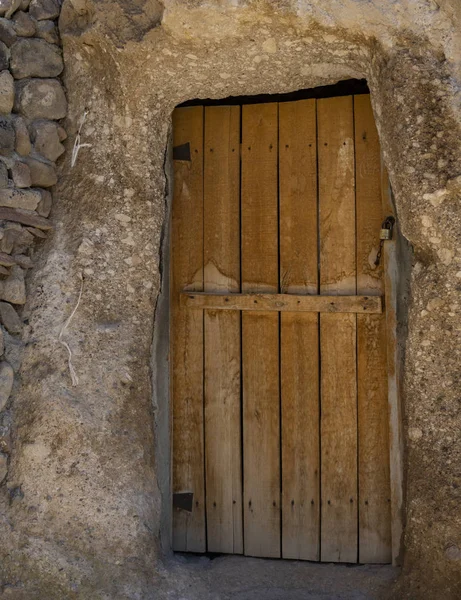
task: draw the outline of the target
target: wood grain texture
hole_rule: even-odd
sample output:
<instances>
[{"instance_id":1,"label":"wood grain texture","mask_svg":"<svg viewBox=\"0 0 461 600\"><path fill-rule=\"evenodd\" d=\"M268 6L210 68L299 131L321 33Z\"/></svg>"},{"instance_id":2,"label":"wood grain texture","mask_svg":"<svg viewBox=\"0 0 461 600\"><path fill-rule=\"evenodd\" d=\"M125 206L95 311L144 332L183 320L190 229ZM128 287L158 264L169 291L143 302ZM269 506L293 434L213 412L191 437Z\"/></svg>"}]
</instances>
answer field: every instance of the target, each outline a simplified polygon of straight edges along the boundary
<instances>
[{"instance_id":1,"label":"wood grain texture","mask_svg":"<svg viewBox=\"0 0 461 600\"><path fill-rule=\"evenodd\" d=\"M272 313L242 313L243 403L244 524L244 551L246 555L273 557L280 557L280 426L279 369L279 315ZM242 292L278 292L278 204L277 171L278 109L276 104L245 105L242 110L242 175L241 206Z\"/></svg>"},{"instance_id":2,"label":"wood grain texture","mask_svg":"<svg viewBox=\"0 0 461 600\"><path fill-rule=\"evenodd\" d=\"M386 315L363 315L357 315L358 406L359 452L359 561L363 563L387 563L391 561L390 483L389 464L389 427L388 404L386 329ZM376 267L373 262L379 246L379 231L384 216L381 195L381 167L380 148L369 95L362 95L354 97L356 173L357 248L357 293L382 295L384 291L383 266Z\"/></svg>"},{"instance_id":3,"label":"wood grain texture","mask_svg":"<svg viewBox=\"0 0 461 600\"><path fill-rule=\"evenodd\" d=\"M292 559L319 560L320 513L319 414L318 314L289 312L281 315L281 357L282 473L282 557ZM318 294L317 201L316 109L315 99L279 104L279 183L280 205L280 287L283 292L303 294ZM295 301L289 298L288 304L298 309L309 297L304 296Z\"/></svg>"},{"instance_id":4,"label":"wood grain texture","mask_svg":"<svg viewBox=\"0 0 461 600\"><path fill-rule=\"evenodd\" d=\"M205 342L205 449L206 483L207 545L208 552L237 553L243 553L242 508L240 371L240 315L236 312L208 311L204 312ZM240 291L240 237L239 232L240 204L240 158L239 154L240 136L240 107L205 107L204 180L204 291Z\"/></svg>"},{"instance_id":5,"label":"wood grain texture","mask_svg":"<svg viewBox=\"0 0 461 600\"><path fill-rule=\"evenodd\" d=\"M206 548L205 531L205 516L203 404L203 313L182 310L179 303L181 290L203 290L203 107L189 107L175 110L173 116L174 146L190 143L191 161L174 161L174 199L172 213L171 317L171 385L173 412L173 492L194 492L192 513L176 509L173 514L173 550L180 551L204 552Z\"/></svg>"},{"instance_id":6,"label":"wood grain texture","mask_svg":"<svg viewBox=\"0 0 461 600\"><path fill-rule=\"evenodd\" d=\"M321 484L322 505L321 560L336 562L356 562L358 556L357 537L357 407L356 354L356 316L349 314L321 314L320 319L321 373ZM321 99L317 101L318 131L320 247L320 294L356 294L354 154L354 134L352 96L337 98Z\"/></svg>"},{"instance_id":7,"label":"wood grain texture","mask_svg":"<svg viewBox=\"0 0 461 600\"><path fill-rule=\"evenodd\" d=\"M377 296L305 296L294 294L269 294L253 293L247 294L199 293L181 292L181 306L196 310L210 309L224 311L232 311L236 310L247 311L305 312L348 313L382 313L382 298Z\"/></svg>"},{"instance_id":8,"label":"wood grain texture","mask_svg":"<svg viewBox=\"0 0 461 600\"><path fill-rule=\"evenodd\" d=\"M397 248L401 245L398 223L393 238L385 244L383 253L384 263L385 283L387 350L388 388L389 428L389 452L391 499L392 562L393 566L400 566L403 558L403 531L404 504L403 493L404 469L403 463L404 451L403 416L402 400L403 376L403 352L397 341L397 311L399 288L399 275L401 255ZM387 170L381 161L381 185L383 212L387 215L392 215L396 218Z\"/></svg>"}]
</instances>

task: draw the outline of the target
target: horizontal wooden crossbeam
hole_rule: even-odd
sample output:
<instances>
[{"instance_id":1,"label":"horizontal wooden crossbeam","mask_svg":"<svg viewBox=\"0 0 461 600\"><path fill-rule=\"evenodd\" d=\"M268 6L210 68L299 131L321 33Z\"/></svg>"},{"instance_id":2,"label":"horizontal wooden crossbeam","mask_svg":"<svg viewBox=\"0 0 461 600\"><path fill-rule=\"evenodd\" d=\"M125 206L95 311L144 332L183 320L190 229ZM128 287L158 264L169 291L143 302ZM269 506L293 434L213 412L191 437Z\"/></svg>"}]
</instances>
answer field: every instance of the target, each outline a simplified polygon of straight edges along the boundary
<instances>
[{"instance_id":1,"label":"horizontal wooden crossbeam","mask_svg":"<svg viewBox=\"0 0 461 600\"><path fill-rule=\"evenodd\" d=\"M201 292L181 292L181 305L188 308L198 309L253 311L266 311L348 313L382 313L382 301L380 296L333 296L282 294L261 294L257 293L235 294L220 294Z\"/></svg>"}]
</instances>

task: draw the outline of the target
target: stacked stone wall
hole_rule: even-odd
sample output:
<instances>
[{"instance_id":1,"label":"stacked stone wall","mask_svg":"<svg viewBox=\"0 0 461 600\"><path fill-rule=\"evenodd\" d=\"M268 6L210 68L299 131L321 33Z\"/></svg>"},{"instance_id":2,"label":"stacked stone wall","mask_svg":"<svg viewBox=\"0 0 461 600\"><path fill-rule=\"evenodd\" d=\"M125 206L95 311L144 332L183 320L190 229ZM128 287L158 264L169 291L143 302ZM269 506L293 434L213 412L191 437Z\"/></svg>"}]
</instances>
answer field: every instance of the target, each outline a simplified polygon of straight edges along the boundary
<instances>
[{"instance_id":1,"label":"stacked stone wall","mask_svg":"<svg viewBox=\"0 0 461 600\"><path fill-rule=\"evenodd\" d=\"M57 181L56 162L64 151L63 142L68 135L58 121L67 115L67 100L59 78L64 67L57 24L61 4L56 0L0 0L0 357L0 485L6 478L11 448L11 426L10 401L21 363L23 345L21 333L23 328L22 309L26 301L26 273L33 265L37 246L48 234L52 227L49 218L52 202L51 188Z\"/></svg>"}]
</instances>

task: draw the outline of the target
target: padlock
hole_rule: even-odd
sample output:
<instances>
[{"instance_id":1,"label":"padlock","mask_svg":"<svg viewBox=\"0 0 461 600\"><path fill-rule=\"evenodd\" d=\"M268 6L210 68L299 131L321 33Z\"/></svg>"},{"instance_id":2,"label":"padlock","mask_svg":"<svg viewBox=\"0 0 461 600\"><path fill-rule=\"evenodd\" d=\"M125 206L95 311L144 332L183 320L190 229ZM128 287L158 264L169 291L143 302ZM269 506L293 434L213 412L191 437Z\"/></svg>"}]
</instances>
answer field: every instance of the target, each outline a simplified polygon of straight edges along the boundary
<instances>
[{"instance_id":1,"label":"padlock","mask_svg":"<svg viewBox=\"0 0 461 600\"><path fill-rule=\"evenodd\" d=\"M380 240L388 240L392 239L392 230L387 228L382 228L380 231Z\"/></svg>"}]
</instances>

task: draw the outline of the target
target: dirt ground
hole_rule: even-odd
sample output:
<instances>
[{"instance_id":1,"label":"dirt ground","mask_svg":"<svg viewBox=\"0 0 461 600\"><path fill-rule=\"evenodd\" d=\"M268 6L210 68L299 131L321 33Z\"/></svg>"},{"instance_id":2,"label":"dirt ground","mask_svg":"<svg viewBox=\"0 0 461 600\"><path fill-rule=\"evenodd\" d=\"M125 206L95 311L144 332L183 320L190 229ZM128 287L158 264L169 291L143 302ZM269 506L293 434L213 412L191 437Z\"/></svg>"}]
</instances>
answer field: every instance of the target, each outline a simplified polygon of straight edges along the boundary
<instances>
[{"instance_id":1,"label":"dirt ground","mask_svg":"<svg viewBox=\"0 0 461 600\"><path fill-rule=\"evenodd\" d=\"M366 566L323 564L295 561L268 560L236 556L222 556L214 559L191 555L177 555L166 564L164 587L165 593L159 597L171 600L375 600L386 598L387 592L399 574L398 570L388 565Z\"/></svg>"}]
</instances>

